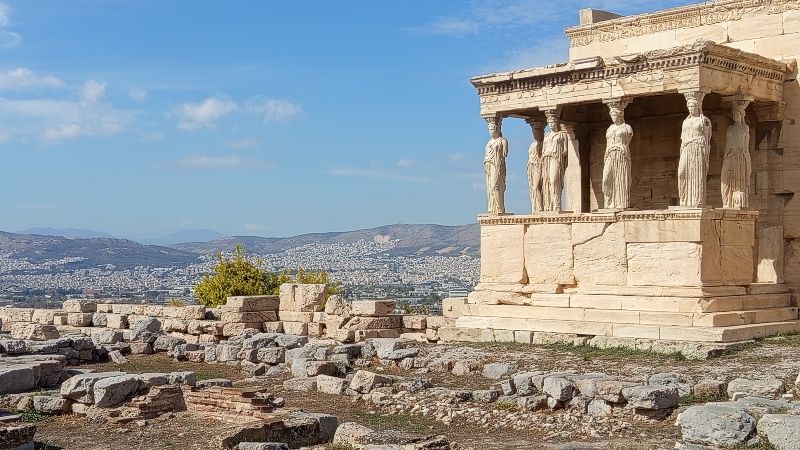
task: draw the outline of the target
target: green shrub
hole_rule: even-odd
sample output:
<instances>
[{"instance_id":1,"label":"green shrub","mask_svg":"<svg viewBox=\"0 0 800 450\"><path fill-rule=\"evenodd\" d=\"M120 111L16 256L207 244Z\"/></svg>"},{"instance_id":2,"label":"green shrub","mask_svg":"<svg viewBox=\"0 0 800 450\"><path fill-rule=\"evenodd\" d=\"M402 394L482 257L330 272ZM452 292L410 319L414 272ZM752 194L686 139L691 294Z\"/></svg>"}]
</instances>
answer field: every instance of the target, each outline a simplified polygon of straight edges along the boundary
<instances>
[{"instance_id":1,"label":"green shrub","mask_svg":"<svg viewBox=\"0 0 800 450\"><path fill-rule=\"evenodd\" d=\"M340 293L342 289L340 283L331 281L328 273L323 271L311 272L299 269L293 277L289 271L275 272L266 272L246 258L246 251L243 246L237 245L231 258L225 258L221 253L217 255L217 264L213 274L207 274L194 288L200 304L210 307L224 305L228 296L253 295L278 295L281 284L288 283L315 284L326 284L326 298L331 295Z\"/></svg>"}]
</instances>

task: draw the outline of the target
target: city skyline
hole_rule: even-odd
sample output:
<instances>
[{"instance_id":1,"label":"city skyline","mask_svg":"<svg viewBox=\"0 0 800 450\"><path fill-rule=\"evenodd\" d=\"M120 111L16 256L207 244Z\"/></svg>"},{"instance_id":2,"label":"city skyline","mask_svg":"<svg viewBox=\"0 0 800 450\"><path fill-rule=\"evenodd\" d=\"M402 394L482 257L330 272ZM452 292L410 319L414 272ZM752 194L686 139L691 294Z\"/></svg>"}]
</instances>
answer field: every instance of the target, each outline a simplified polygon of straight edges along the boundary
<instances>
[{"instance_id":1,"label":"city skyline","mask_svg":"<svg viewBox=\"0 0 800 450\"><path fill-rule=\"evenodd\" d=\"M3 214L0 229L12 231L35 227L98 229L116 236L157 237L182 229L212 229L226 235L286 236L334 230L354 230L395 223L436 223L448 225L471 223L485 208L482 162L486 131L469 78L478 74L567 61L567 41L561 28L578 22L577 9L590 6L628 15L684 3L680 1L572 1L552 9L532 0L432 2L320 4L311 8L287 3L139 2L82 1L0 2L0 146L7 175L1 180ZM507 201L509 212L527 212L529 205L524 169L530 132L522 121L509 120L503 129L511 144Z\"/></svg>"}]
</instances>

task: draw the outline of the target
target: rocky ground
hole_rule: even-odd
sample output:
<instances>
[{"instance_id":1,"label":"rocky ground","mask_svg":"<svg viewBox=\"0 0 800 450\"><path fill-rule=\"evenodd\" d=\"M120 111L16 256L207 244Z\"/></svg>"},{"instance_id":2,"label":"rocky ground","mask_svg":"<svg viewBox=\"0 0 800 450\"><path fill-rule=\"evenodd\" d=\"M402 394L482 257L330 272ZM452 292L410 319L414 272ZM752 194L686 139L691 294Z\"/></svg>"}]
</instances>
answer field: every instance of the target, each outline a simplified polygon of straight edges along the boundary
<instances>
[{"instance_id":1,"label":"rocky ground","mask_svg":"<svg viewBox=\"0 0 800 450\"><path fill-rule=\"evenodd\" d=\"M84 365L96 371L121 371L132 373L195 371L198 379L227 378L237 386L266 387L274 395L285 399L287 409L326 413L336 416L340 423L354 422L378 431L390 430L425 435L444 435L457 449L582 448L641 449L672 448L681 438L681 428L676 425L676 417L692 404L703 404L705 399L682 391L678 409L667 410L668 417L651 418L641 415L594 415L576 412L571 407L533 408L518 402L519 395L515 394L488 402L475 395L469 401L452 400L453 392L463 391L482 392L500 391L498 395L508 394L500 384L514 373L529 371L552 373L574 371L580 374L601 373L631 382L647 383L652 374L677 373L682 385L691 386L706 378L729 382L736 378L762 379L767 376L780 380L791 390L800 369L800 337L763 340L742 351L707 361L688 361L678 356L659 355L620 349L598 349L564 346L535 347L509 344L421 345L413 367L406 369L385 360L357 361L359 367L380 375L401 376L409 380L425 379L424 389L405 388L388 390L376 389L367 395L351 396L321 393L316 390L288 390L283 383L293 378L289 366L268 376L249 377L233 365L196 363L175 360L165 354L128 356L124 364L106 363ZM237 425L187 412L179 412L148 420L119 425L94 424L84 417L69 415L53 417L30 414L25 418L37 424L36 438L41 448L90 449L199 449L214 448L210 443ZM485 365L493 363L507 364L511 370L496 379L486 378ZM350 447L332 446L339 450Z\"/></svg>"}]
</instances>

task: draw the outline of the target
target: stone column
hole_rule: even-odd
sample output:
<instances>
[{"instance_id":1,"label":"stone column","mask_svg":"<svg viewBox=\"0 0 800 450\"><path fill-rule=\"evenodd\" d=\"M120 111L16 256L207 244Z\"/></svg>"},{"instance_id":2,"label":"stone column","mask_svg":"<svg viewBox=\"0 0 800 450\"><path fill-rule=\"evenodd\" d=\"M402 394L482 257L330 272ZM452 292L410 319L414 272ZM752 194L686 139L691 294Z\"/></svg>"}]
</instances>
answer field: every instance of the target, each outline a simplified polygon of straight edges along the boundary
<instances>
[{"instance_id":1,"label":"stone column","mask_svg":"<svg viewBox=\"0 0 800 450\"><path fill-rule=\"evenodd\" d=\"M540 119L529 118L525 121L530 125L532 132L532 141L529 147L528 154L528 161L527 170L529 191L531 202L531 209L532 213L542 212L543 208L542 185L542 163L541 156L544 137L544 130L546 122Z\"/></svg>"},{"instance_id":2,"label":"stone column","mask_svg":"<svg viewBox=\"0 0 800 450\"><path fill-rule=\"evenodd\" d=\"M678 180L679 206L689 208L702 208L706 206L706 197L707 177L709 162L710 142L712 131L711 121L703 114L702 105L706 92L700 91L683 92L686 99L689 114L682 124L681 135L681 145L679 153Z\"/></svg>"},{"instance_id":3,"label":"stone column","mask_svg":"<svg viewBox=\"0 0 800 450\"><path fill-rule=\"evenodd\" d=\"M505 206L504 197L506 186L506 158L508 154L508 142L502 135L501 131L502 117L498 116L493 116L489 117L485 117L489 133L489 139L485 146L484 171L487 194L487 201L488 205L487 209L489 214L505 214Z\"/></svg>"},{"instance_id":4,"label":"stone column","mask_svg":"<svg viewBox=\"0 0 800 450\"><path fill-rule=\"evenodd\" d=\"M750 183L752 168L750 149L750 128L745 121L746 109L753 97L736 96L724 98L725 103L731 105L731 118L733 122L727 129L721 174L721 189L723 208L744 209L749 207Z\"/></svg>"},{"instance_id":5,"label":"stone column","mask_svg":"<svg viewBox=\"0 0 800 450\"><path fill-rule=\"evenodd\" d=\"M567 210L576 213L581 213L586 212L583 207L584 203L583 181L583 169L580 156L580 144L577 135L579 124L571 122L564 122L562 125L569 138L567 144L567 164L564 179L564 187L565 191L564 196Z\"/></svg>"}]
</instances>

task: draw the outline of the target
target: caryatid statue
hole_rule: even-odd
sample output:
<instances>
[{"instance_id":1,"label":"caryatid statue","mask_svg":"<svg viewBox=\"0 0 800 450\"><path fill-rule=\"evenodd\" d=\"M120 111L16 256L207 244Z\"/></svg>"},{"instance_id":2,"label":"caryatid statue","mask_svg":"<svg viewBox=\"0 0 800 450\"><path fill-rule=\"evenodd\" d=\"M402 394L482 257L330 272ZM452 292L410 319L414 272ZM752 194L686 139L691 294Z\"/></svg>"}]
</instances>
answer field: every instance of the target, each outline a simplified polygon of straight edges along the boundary
<instances>
[{"instance_id":1,"label":"caryatid statue","mask_svg":"<svg viewBox=\"0 0 800 450\"><path fill-rule=\"evenodd\" d=\"M542 155L541 157L544 133L544 121L530 119L526 121L531 126L533 138L528 150L528 160L527 171L532 213L543 211L542 186Z\"/></svg>"},{"instance_id":2,"label":"caryatid statue","mask_svg":"<svg viewBox=\"0 0 800 450\"><path fill-rule=\"evenodd\" d=\"M631 169L631 158L630 143L633 137L633 131L630 125L626 124L624 118L624 110L628 103L628 100L615 100L607 102L609 113L613 123L607 130L602 183L602 188L604 195L604 208L609 209L625 209L630 207Z\"/></svg>"},{"instance_id":3,"label":"caryatid statue","mask_svg":"<svg viewBox=\"0 0 800 450\"><path fill-rule=\"evenodd\" d=\"M683 94L686 98L689 115L684 121L682 125L680 154L678 171L679 205L686 207L703 207L706 200L706 181L709 164L710 141L712 133L711 121L702 113L703 92L696 91Z\"/></svg>"},{"instance_id":4,"label":"caryatid statue","mask_svg":"<svg viewBox=\"0 0 800 450\"><path fill-rule=\"evenodd\" d=\"M543 211L561 211L561 197L566 166L567 148L569 137L565 131L561 131L556 110L545 110L549 129L543 140L542 155L542 187Z\"/></svg>"},{"instance_id":5,"label":"caryatid statue","mask_svg":"<svg viewBox=\"0 0 800 450\"><path fill-rule=\"evenodd\" d=\"M734 123L726 130L726 145L721 175L721 191L724 208L747 208L749 204L749 190L751 171L751 158L749 150L750 132L748 125L744 121L746 108L749 104L749 100L734 100L731 115Z\"/></svg>"},{"instance_id":6,"label":"caryatid statue","mask_svg":"<svg viewBox=\"0 0 800 450\"><path fill-rule=\"evenodd\" d=\"M488 212L492 214L505 214L504 196L506 185L506 159L508 152L508 141L502 136L500 128L502 119L498 117L486 118L490 137L485 147L484 169L486 182L488 205Z\"/></svg>"}]
</instances>

